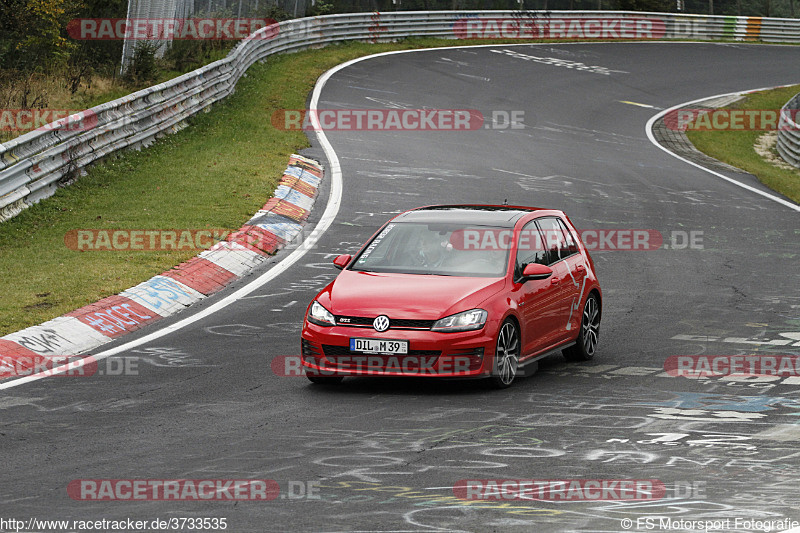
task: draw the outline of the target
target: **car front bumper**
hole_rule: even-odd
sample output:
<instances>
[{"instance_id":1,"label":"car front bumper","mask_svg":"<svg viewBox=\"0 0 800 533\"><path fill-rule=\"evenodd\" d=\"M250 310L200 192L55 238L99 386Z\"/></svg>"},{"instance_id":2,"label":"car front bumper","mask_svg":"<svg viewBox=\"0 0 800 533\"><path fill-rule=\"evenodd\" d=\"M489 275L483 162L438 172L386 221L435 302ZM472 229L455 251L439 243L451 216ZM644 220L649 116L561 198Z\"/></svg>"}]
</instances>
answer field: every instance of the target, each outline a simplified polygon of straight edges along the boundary
<instances>
[{"instance_id":1,"label":"car front bumper","mask_svg":"<svg viewBox=\"0 0 800 533\"><path fill-rule=\"evenodd\" d=\"M308 374L324 376L418 376L441 377L480 377L491 375L494 352L494 336L487 330L488 324L479 330L464 332L446 333L427 330L393 329L380 333L371 328L340 326L318 326L305 321L301 335L302 366ZM386 340L408 340L408 353L395 355L370 354L350 351L350 338L368 338Z\"/></svg>"}]
</instances>

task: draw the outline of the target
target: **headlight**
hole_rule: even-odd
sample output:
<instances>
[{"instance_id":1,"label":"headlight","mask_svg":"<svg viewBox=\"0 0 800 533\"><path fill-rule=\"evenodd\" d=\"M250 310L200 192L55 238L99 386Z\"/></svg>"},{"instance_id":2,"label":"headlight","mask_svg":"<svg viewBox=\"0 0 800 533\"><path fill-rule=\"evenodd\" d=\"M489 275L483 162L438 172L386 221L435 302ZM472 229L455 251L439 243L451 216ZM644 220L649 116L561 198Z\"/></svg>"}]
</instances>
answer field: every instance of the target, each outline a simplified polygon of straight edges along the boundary
<instances>
[{"instance_id":1,"label":"headlight","mask_svg":"<svg viewBox=\"0 0 800 533\"><path fill-rule=\"evenodd\" d=\"M475 330L480 329L484 326L488 316L487 311L480 309L474 309L446 317L439 320L431 327L432 331L454 332Z\"/></svg>"},{"instance_id":2,"label":"headlight","mask_svg":"<svg viewBox=\"0 0 800 533\"><path fill-rule=\"evenodd\" d=\"M322 326L332 326L336 325L334 315L328 311L325 307L320 304L315 300L311 307L307 317L308 321L314 324Z\"/></svg>"}]
</instances>

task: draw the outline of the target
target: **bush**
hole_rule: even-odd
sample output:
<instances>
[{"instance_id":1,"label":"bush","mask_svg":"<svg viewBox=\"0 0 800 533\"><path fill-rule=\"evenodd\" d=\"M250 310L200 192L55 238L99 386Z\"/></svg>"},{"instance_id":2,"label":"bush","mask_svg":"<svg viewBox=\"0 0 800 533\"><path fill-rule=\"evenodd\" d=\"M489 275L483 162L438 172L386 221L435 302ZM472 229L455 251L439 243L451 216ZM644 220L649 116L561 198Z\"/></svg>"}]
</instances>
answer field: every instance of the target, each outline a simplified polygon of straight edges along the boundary
<instances>
[{"instance_id":1,"label":"bush","mask_svg":"<svg viewBox=\"0 0 800 533\"><path fill-rule=\"evenodd\" d=\"M156 55L161 45L159 42L147 41L143 41L137 43L134 49L133 55L126 71L125 78L131 84L137 85L155 80L159 74L159 63Z\"/></svg>"},{"instance_id":2,"label":"bush","mask_svg":"<svg viewBox=\"0 0 800 533\"><path fill-rule=\"evenodd\" d=\"M326 1L324 0L317 0L313 6L309 6L306 11L306 16L317 16L326 15L334 12L335 7L333 1L333 0Z\"/></svg>"}]
</instances>

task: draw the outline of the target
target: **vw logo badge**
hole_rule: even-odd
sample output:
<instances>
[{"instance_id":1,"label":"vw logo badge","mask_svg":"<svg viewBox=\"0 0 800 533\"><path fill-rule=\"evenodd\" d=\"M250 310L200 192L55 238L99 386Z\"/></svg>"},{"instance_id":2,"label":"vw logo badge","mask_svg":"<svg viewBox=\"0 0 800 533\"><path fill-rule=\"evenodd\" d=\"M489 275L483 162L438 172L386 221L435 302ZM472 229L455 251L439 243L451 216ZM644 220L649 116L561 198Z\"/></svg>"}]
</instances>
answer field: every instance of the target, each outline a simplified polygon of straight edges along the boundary
<instances>
[{"instance_id":1,"label":"vw logo badge","mask_svg":"<svg viewBox=\"0 0 800 533\"><path fill-rule=\"evenodd\" d=\"M386 315L381 315L376 317L373 322L373 326L376 331L381 332L385 331L389 329L390 323L389 319Z\"/></svg>"}]
</instances>

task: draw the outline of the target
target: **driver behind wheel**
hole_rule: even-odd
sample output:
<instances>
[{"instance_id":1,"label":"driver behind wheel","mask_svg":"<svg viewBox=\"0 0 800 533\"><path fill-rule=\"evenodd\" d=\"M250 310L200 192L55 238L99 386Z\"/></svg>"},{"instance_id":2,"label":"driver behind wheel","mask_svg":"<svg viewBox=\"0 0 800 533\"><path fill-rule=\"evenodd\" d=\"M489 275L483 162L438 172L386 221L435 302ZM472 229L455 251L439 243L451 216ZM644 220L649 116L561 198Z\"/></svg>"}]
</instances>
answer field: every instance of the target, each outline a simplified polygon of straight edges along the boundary
<instances>
[{"instance_id":1,"label":"driver behind wheel","mask_svg":"<svg viewBox=\"0 0 800 533\"><path fill-rule=\"evenodd\" d=\"M415 262L421 266L428 268L436 268L442 266L447 257L448 247L449 243L447 239L436 232L428 231L420 231L417 242L418 252L414 256Z\"/></svg>"}]
</instances>

